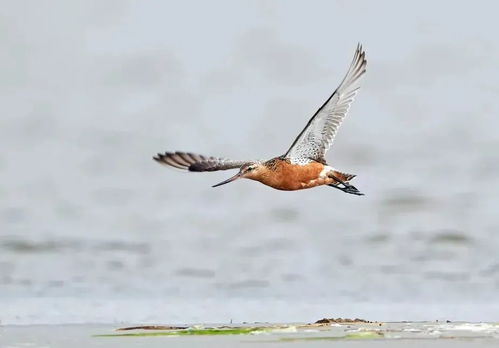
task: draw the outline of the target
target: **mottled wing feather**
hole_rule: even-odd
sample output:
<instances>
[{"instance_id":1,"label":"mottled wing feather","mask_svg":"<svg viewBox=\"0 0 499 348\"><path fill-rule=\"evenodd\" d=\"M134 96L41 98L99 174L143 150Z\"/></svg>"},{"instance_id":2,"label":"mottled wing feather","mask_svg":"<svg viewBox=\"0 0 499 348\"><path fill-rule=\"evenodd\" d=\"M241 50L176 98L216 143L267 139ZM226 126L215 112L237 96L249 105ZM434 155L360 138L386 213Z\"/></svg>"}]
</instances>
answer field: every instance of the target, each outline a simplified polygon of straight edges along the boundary
<instances>
[{"instance_id":1,"label":"mottled wing feather","mask_svg":"<svg viewBox=\"0 0 499 348\"><path fill-rule=\"evenodd\" d=\"M209 157L197 154L177 151L175 152L166 152L163 154L159 153L152 158L161 164L173 167L178 169L196 172L215 171L239 168L248 161L238 161L226 159L225 158Z\"/></svg>"},{"instance_id":2,"label":"mottled wing feather","mask_svg":"<svg viewBox=\"0 0 499 348\"><path fill-rule=\"evenodd\" d=\"M340 85L335 91L318 110L309 121L306 126L298 136L284 156L290 159L292 163L299 164L304 164L313 160L321 162L325 162L324 158L325 154L332 144L337 132L353 101L360 87L359 83L366 70L367 61L361 45L358 44L354 57L347 73Z\"/></svg>"}]
</instances>

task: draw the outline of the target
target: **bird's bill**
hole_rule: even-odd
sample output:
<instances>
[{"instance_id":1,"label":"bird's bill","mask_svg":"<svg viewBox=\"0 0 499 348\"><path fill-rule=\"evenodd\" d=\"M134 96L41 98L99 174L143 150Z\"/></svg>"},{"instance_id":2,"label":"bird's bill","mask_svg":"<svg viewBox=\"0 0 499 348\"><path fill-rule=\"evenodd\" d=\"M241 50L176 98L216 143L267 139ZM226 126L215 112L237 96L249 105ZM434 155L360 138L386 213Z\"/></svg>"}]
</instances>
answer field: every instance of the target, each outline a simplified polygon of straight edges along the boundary
<instances>
[{"instance_id":1,"label":"bird's bill","mask_svg":"<svg viewBox=\"0 0 499 348\"><path fill-rule=\"evenodd\" d=\"M229 183L238 179L241 177L241 173L237 173L237 174L230 178L217 184L212 186L212 187L216 187Z\"/></svg>"}]
</instances>

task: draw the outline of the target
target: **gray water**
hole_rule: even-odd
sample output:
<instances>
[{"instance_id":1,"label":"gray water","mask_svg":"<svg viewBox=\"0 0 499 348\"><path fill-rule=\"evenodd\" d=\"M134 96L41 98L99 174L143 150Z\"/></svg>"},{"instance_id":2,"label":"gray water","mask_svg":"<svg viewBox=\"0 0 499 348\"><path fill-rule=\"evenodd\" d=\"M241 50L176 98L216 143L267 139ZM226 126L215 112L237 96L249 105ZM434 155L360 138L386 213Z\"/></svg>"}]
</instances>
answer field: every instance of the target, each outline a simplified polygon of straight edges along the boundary
<instances>
[{"instance_id":1,"label":"gray water","mask_svg":"<svg viewBox=\"0 0 499 348\"><path fill-rule=\"evenodd\" d=\"M497 6L492 1L478 4L371 2L171 2L4 2L0 10L0 178L0 319L2 323L145 322L308 321L324 316L360 316L380 320L431 320L437 318L469 320L497 320L499 311L499 158L499 52ZM152 161L152 155L164 150L183 150L238 159L269 158L284 153L312 114L341 81L358 40L364 44L368 57L368 75L327 159L340 170L359 174L354 183L367 196L357 197L324 187L296 192L279 192L254 182L242 181L215 189L210 186L230 176L229 172L194 174L169 170Z\"/></svg>"}]
</instances>

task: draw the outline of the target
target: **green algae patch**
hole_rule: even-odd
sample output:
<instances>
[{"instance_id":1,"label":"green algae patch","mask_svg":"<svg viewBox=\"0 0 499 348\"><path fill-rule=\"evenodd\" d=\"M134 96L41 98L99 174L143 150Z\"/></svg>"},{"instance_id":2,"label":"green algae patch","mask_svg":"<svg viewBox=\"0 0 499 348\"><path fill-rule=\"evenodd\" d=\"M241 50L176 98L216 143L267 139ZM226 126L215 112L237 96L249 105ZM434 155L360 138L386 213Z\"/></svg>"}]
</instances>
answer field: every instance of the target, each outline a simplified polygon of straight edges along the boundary
<instances>
[{"instance_id":1,"label":"green algae patch","mask_svg":"<svg viewBox=\"0 0 499 348\"><path fill-rule=\"evenodd\" d=\"M254 333L258 333L268 331L267 329L261 328L225 328L221 329L217 328L208 329L193 329L177 330L165 331L143 332L123 333L94 335L94 337L142 337L165 336L196 336L219 335L245 335Z\"/></svg>"},{"instance_id":2,"label":"green algae patch","mask_svg":"<svg viewBox=\"0 0 499 348\"><path fill-rule=\"evenodd\" d=\"M281 338L280 341L286 342L305 341L316 341L327 340L325 341L334 340L370 340L384 338L384 333L377 331L362 331L360 332L350 333L346 335L342 336L329 336L307 337Z\"/></svg>"}]
</instances>

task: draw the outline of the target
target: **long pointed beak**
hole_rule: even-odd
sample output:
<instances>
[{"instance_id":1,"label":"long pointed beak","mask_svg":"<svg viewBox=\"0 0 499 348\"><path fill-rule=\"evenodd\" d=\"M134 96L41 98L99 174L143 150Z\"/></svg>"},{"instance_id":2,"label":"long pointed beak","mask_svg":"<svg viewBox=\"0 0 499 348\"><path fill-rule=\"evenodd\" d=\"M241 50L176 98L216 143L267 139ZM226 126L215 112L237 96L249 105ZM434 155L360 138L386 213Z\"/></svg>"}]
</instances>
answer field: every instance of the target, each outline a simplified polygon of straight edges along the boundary
<instances>
[{"instance_id":1,"label":"long pointed beak","mask_svg":"<svg viewBox=\"0 0 499 348\"><path fill-rule=\"evenodd\" d=\"M241 173L237 173L237 174L230 178L217 184L212 186L213 187L217 187L231 182L236 180L237 179L241 177Z\"/></svg>"}]
</instances>

